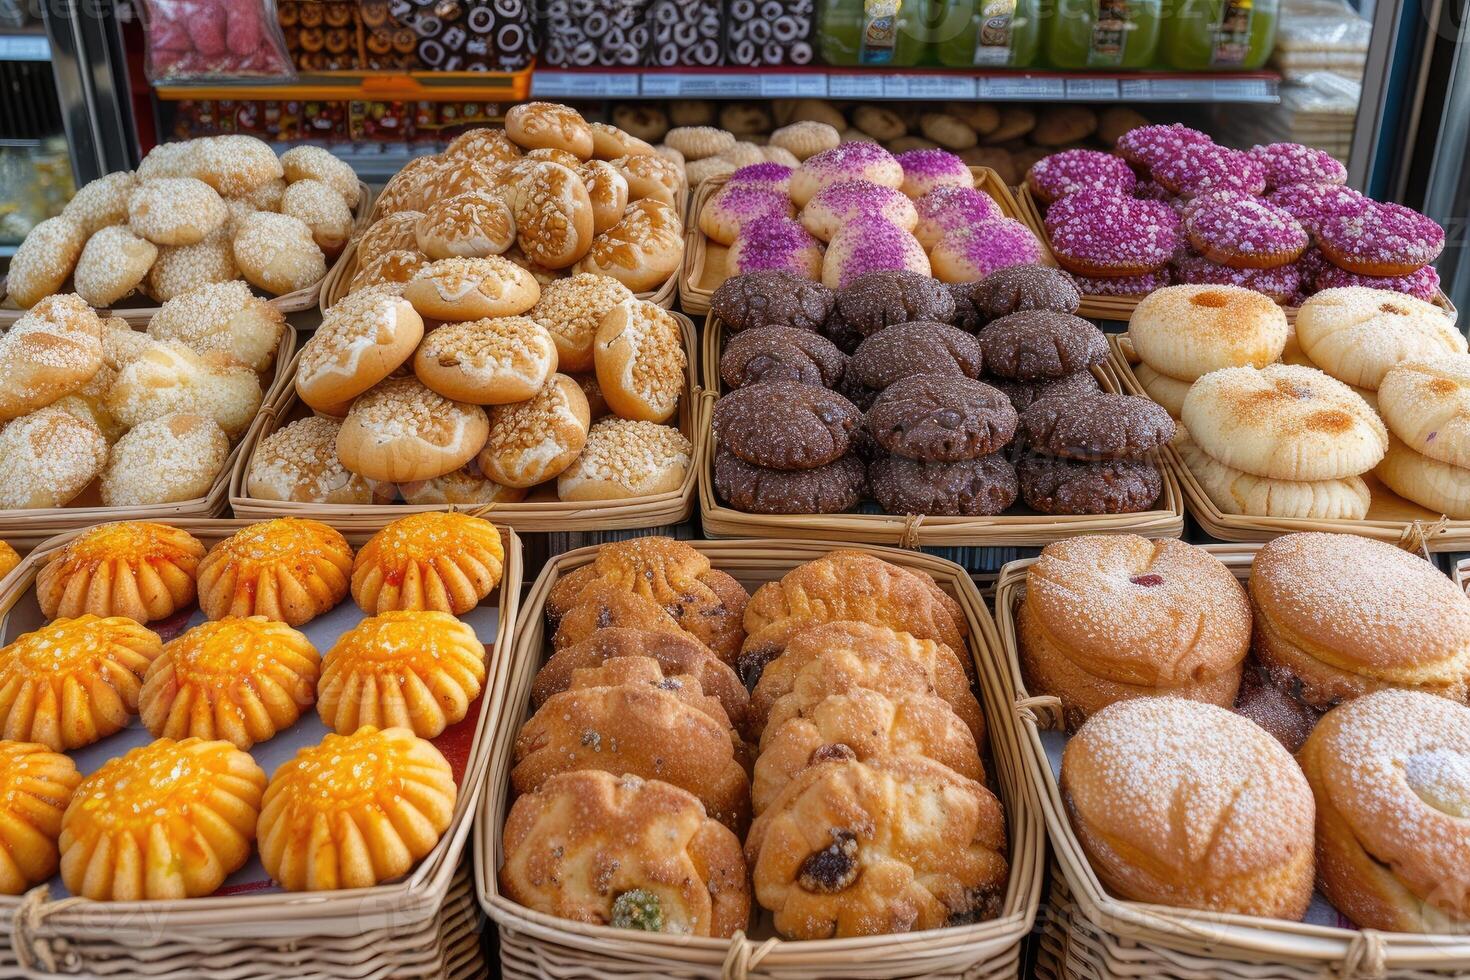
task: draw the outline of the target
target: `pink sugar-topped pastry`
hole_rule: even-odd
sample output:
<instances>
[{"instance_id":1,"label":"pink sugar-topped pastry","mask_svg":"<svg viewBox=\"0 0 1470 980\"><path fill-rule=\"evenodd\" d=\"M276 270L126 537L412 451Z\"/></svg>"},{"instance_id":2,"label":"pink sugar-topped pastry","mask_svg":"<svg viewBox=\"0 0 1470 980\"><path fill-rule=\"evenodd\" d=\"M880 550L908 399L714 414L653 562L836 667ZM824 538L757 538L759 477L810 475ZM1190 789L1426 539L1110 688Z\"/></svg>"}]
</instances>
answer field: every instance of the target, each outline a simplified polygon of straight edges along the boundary
<instances>
[{"instance_id":1,"label":"pink sugar-topped pastry","mask_svg":"<svg viewBox=\"0 0 1470 980\"><path fill-rule=\"evenodd\" d=\"M1333 184L1300 184L1276 189L1266 196L1268 203L1286 210L1296 218L1310 234L1316 235L1323 220L1337 214L1359 210L1373 202L1355 189Z\"/></svg>"},{"instance_id":2,"label":"pink sugar-topped pastry","mask_svg":"<svg viewBox=\"0 0 1470 980\"><path fill-rule=\"evenodd\" d=\"M947 233L931 250L929 257L934 277L945 282L964 282L977 281L1000 269L1013 266L1038 264L1042 255L1042 248L1034 233L1021 222L1008 218L999 218L994 220Z\"/></svg>"},{"instance_id":3,"label":"pink sugar-topped pastry","mask_svg":"<svg viewBox=\"0 0 1470 980\"><path fill-rule=\"evenodd\" d=\"M942 186L974 188L974 177L965 161L956 155L940 148L921 148L901 153L896 158L903 172L902 192L910 198L918 198Z\"/></svg>"},{"instance_id":4,"label":"pink sugar-topped pastry","mask_svg":"<svg viewBox=\"0 0 1470 980\"><path fill-rule=\"evenodd\" d=\"M1190 197L1212 190L1237 190L1256 195L1263 193L1266 186L1265 167L1248 153L1210 144L1187 144L1174 155L1155 164L1152 169L1152 177L1166 188L1181 196Z\"/></svg>"},{"instance_id":5,"label":"pink sugar-topped pastry","mask_svg":"<svg viewBox=\"0 0 1470 980\"><path fill-rule=\"evenodd\" d=\"M1135 276L1120 276L1100 277L1074 276L1077 287L1084 295L1128 297L1135 296L1145 296L1172 283L1173 279L1169 267L1165 266L1152 272Z\"/></svg>"},{"instance_id":6,"label":"pink sugar-topped pastry","mask_svg":"<svg viewBox=\"0 0 1470 980\"><path fill-rule=\"evenodd\" d=\"M1310 242L1307 232L1289 212L1254 198L1220 201L1187 211L1184 221L1185 232L1192 246L1209 260L1232 268L1251 269L1269 269L1292 263L1305 251Z\"/></svg>"},{"instance_id":7,"label":"pink sugar-topped pastry","mask_svg":"<svg viewBox=\"0 0 1470 980\"><path fill-rule=\"evenodd\" d=\"M807 279L816 280L821 276L823 265L823 253L821 243L811 236L799 222L788 218L771 218L748 225L734 241L727 256L727 265L732 275L740 275L763 270L787 271Z\"/></svg>"},{"instance_id":8,"label":"pink sugar-topped pastry","mask_svg":"<svg viewBox=\"0 0 1470 980\"><path fill-rule=\"evenodd\" d=\"M1134 188L1133 195L1139 199L1159 201L1165 203L1171 203L1177 200L1171 192L1155 181L1149 180L1138 180Z\"/></svg>"},{"instance_id":9,"label":"pink sugar-topped pastry","mask_svg":"<svg viewBox=\"0 0 1470 980\"><path fill-rule=\"evenodd\" d=\"M853 141L818 153L806 159L792 176L789 191L792 200L799 207L803 207L822 187L847 180L865 180L879 185L900 188L904 179L903 169L893 155L876 143L865 141Z\"/></svg>"},{"instance_id":10,"label":"pink sugar-topped pastry","mask_svg":"<svg viewBox=\"0 0 1470 980\"><path fill-rule=\"evenodd\" d=\"M1063 198L1048 209L1045 225L1056 260L1071 273L1086 276L1123 276L1142 275L1162 267L1171 260L1181 241L1178 215L1169 205L1106 192L1082 191Z\"/></svg>"},{"instance_id":11,"label":"pink sugar-topped pastry","mask_svg":"<svg viewBox=\"0 0 1470 980\"><path fill-rule=\"evenodd\" d=\"M1338 212L1321 220L1316 233L1319 247L1326 258L1339 267L1361 275L1389 277L1407 275L1434 261L1442 251L1445 240L1444 229L1432 219L1412 209L1394 203L1372 202L1356 210Z\"/></svg>"},{"instance_id":12,"label":"pink sugar-topped pastry","mask_svg":"<svg viewBox=\"0 0 1470 980\"><path fill-rule=\"evenodd\" d=\"M799 219L805 228L819 240L828 241L853 217L860 214L875 214L908 231L912 231L917 223L917 213L913 202L899 190L862 180L851 180L829 185L818 191L801 211Z\"/></svg>"},{"instance_id":13,"label":"pink sugar-topped pastry","mask_svg":"<svg viewBox=\"0 0 1470 980\"><path fill-rule=\"evenodd\" d=\"M1325 262L1314 281L1317 289L1322 290L1333 288L1359 286L1400 292L1428 302L1434 300L1439 292L1440 278L1435 267L1428 265L1406 275L1388 277L1366 276L1350 272Z\"/></svg>"},{"instance_id":14,"label":"pink sugar-topped pastry","mask_svg":"<svg viewBox=\"0 0 1470 980\"><path fill-rule=\"evenodd\" d=\"M926 249L932 248L945 234L1005 217L999 206L989 195L972 187L963 188L947 186L937 188L914 201L918 220L914 230L915 236Z\"/></svg>"},{"instance_id":15,"label":"pink sugar-topped pastry","mask_svg":"<svg viewBox=\"0 0 1470 980\"><path fill-rule=\"evenodd\" d=\"M1118 154L1143 176L1148 177L1155 165L1175 155L1186 145L1201 144L1212 144L1212 139L1206 134L1182 124L1161 124L1137 127L1125 133L1116 140L1115 149Z\"/></svg>"},{"instance_id":16,"label":"pink sugar-topped pastry","mask_svg":"<svg viewBox=\"0 0 1470 980\"><path fill-rule=\"evenodd\" d=\"M1249 152L1265 167L1268 191L1301 184L1344 184L1347 178L1347 170L1339 161L1323 150L1289 142L1253 146Z\"/></svg>"},{"instance_id":17,"label":"pink sugar-topped pastry","mask_svg":"<svg viewBox=\"0 0 1470 980\"><path fill-rule=\"evenodd\" d=\"M1303 280L1299 261L1267 269L1237 268L1215 262L1201 255L1191 255L1177 259L1174 265L1174 274L1177 281L1184 284L1215 285L1229 285L1243 287L1265 295L1278 303L1290 303L1302 288Z\"/></svg>"},{"instance_id":18,"label":"pink sugar-topped pastry","mask_svg":"<svg viewBox=\"0 0 1470 980\"><path fill-rule=\"evenodd\" d=\"M931 275L931 266L927 255L912 234L877 215L859 214L832 238L822 264L821 281L829 288L841 288L856 278L874 272L890 270L907 270L926 276Z\"/></svg>"},{"instance_id":19,"label":"pink sugar-topped pastry","mask_svg":"<svg viewBox=\"0 0 1470 980\"><path fill-rule=\"evenodd\" d=\"M726 186L753 186L788 194L791 177L795 172L795 168L777 162L763 162L738 168L727 177Z\"/></svg>"},{"instance_id":20,"label":"pink sugar-topped pastry","mask_svg":"<svg viewBox=\"0 0 1470 980\"><path fill-rule=\"evenodd\" d=\"M1112 154L1088 149L1075 149L1058 152L1039 160L1027 171L1026 184L1031 193L1048 204L1079 190L1103 190L1129 194L1133 193L1137 183L1134 173L1126 161Z\"/></svg>"},{"instance_id":21,"label":"pink sugar-topped pastry","mask_svg":"<svg viewBox=\"0 0 1470 980\"><path fill-rule=\"evenodd\" d=\"M727 184L706 203L699 216L699 227L711 240L727 246L734 242L742 228L753 222L770 217L789 218L794 215L794 209L786 193L753 185Z\"/></svg>"},{"instance_id":22,"label":"pink sugar-topped pastry","mask_svg":"<svg viewBox=\"0 0 1470 980\"><path fill-rule=\"evenodd\" d=\"M1182 220L1187 222L1193 213L1205 208L1220 205L1227 205L1242 201L1252 201L1259 200L1258 196L1235 190L1212 190L1189 199L1179 199L1179 205L1178 210Z\"/></svg>"}]
</instances>

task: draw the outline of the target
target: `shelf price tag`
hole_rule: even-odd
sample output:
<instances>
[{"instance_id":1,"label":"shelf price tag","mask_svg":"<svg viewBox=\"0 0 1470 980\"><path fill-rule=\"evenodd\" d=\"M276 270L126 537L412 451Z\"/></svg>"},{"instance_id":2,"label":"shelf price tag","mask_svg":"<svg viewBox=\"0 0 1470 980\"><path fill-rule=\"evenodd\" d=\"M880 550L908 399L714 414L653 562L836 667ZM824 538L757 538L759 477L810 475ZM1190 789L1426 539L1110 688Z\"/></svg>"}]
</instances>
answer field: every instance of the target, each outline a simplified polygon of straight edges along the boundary
<instances>
[{"instance_id":1,"label":"shelf price tag","mask_svg":"<svg viewBox=\"0 0 1470 980\"><path fill-rule=\"evenodd\" d=\"M828 80L828 95L833 98L861 99L868 98L883 98L885 94L884 76L875 74L840 74L830 76Z\"/></svg>"},{"instance_id":2,"label":"shelf price tag","mask_svg":"<svg viewBox=\"0 0 1470 980\"><path fill-rule=\"evenodd\" d=\"M50 61L49 41L43 35L0 35L0 61Z\"/></svg>"},{"instance_id":3,"label":"shelf price tag","mask_svg":"<svg viewBox=\"0 0 1470 980\"><path fill-rule=\"evenodd\" d=\"M1116 100L1119 96L1119 83L1117 79L1097 78L1064 79L1065 97L1069 99L1097 101Z\"/></svg>"},{"instance_id":4,"label":"shelf price tag","mask_svg":"<svg viewBox=\"0 0 1470 980\"><path fill-rule=\"evenodd\" d=\"M612 80L608 75L576 72L538 71L532 75L532 95L542 97L583 98L600 98L608 95L608 83Z\"/></svg>"},{"instance_id":5,"label":"shelf price tag","mask_svg":"<svg viewBox=\"0 0 1470 980\"><path fill-rule=\"evenodd\" d=\"M975 77L943 75L915 75L906 78L907 88L905 97L916 99L971 100L976 98L977 86Z\"/></svg>"},{"instance_id":6,"label":"shelf price tag","mask_svg":"<svg viewBox=\"0 0 1470 980\"><path fill-rule=\"evenodd\" d=\"M1212 82L1215 101L1260 102L1277 102L1279 97L1275 84L1265 79L1245 78L1247 79L1219 79Z\"/></svg>"},{"instance_id":7,"label":"shelf price tag","mask_svg":"<svg viewBox=\"0 0 1470 980\"><path fill-rule=\"evenodd\" d=\"M1033 78L1021 76L992 76L977 78L977 97L981 99L1018 100L1044 100L1065 98L1065 84L1061 78Z\"/></svg>"},{"instance_id":8,"label":"shelf price tag","mask_svg":"<svg viewBox=\"0 0 1470 980\"><path fill-rule=\"evenodd\" d=\"M819 74L779 74L769 75L763 74L758 76L759 84L759 92L762 97L775 98L827 97L827 78Z\"/></svg>"}]
</instances>

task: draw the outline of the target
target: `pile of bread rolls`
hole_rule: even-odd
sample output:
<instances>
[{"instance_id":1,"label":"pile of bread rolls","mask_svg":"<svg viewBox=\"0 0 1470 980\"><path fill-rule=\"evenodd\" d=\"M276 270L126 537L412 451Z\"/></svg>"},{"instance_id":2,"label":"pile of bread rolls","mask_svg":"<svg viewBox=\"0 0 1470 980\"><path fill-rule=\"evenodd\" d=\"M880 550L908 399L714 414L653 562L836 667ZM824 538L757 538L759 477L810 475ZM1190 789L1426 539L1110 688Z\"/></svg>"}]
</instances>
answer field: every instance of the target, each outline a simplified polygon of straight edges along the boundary
<instances>
[{"instance_id":1,"label":"pile of bread rolls","mask_svg":"<svg viewBox=\"0 0 1470 980\"><path fill-rule=\"evenodd\" d=\"M239 280L201 286L164 302L143 332L116 318L104 320L75 293L44 297L21 316L0 342L0 509L65 507L98 481L101 504L112 507L174 503L204 497L227 462L230 449L254 419L263 399L262 376L273 367L285 325L283 315Z\"/></svg>"},{"instance_id":2,"label":"pile of bread rolls","mask_svg":"<svg viewBox=\"0 0 1470 980\"><path fill-rule=\"evenodd\" d=\"M157 145L134 172L115 172L83 186L59 215L37 224L16 251L6 281L7 305L27 309L67 286L92 307L107 308L137 293L161 303L202 285L242 279L268 294L280 295L311 286L325 275L328 259L340 252L352 234L360 186L353 169L320 147L298 146L278 158L269 144L248 135L225 135Z\"/></svg>"},{"instance_id":3,"label":"pile of bread rolls","mask_svg":"<svg viewBox=\"0 0 1470 980\"><path fill-rule=\"evenodd\" d=\"M527 103L508 110L504 129L473 129L454 139L442 153L414 159L388 182L375 205L374 222L358 240L351 292L373 284L406 282L418 269L436 260L501 256L531 273L542 285L579 271L612 277L639 294L657 289L672 277L682 261L684 241L681 213L685 186L681 168L655 153L653 147L606 123L587 123L574 109L550 103Z\"/></svg>"}]
</instances>

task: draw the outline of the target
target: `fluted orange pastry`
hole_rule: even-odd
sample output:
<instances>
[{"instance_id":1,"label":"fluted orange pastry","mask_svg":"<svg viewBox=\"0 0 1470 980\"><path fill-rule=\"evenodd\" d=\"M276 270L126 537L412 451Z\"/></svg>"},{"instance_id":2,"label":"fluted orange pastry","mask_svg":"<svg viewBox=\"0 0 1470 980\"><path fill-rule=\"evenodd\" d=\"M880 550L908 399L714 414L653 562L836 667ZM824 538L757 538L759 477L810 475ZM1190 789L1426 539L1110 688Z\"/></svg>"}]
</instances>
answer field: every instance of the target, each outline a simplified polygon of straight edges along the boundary
<instances>
[{"instance_id":1,"label":"fluted orange pastry","mask_svg":"<svg viewBox=\"0 0 1470 980\"><path fill-rule=\"evenodd\" d=\"M36 582L37 601L47 618L74 617L87 613L102 616L123 616L143 623L163 619L192 603L196 594L196 573L206 547L189 532L162 524L142 522L118 522L95 526L72 540L41 569Z\"/></svg>"},{"instance_id":2,"label":"fluted orange pastry","mask_svg":"<svg viewBox=\"0 0 1470 980\"><path fill-rule=\"evenodd\" d=\"M341 533L321 522L294 518L280 518L248 526L213 547L198 566L199 604L208 619L261 615L296 627L334 608L347 594L353 556L351 547Z\"/></svg>"},{"instance_id":3,"label":"fluted orange pastry","mask_svg":"<svg viewBox=\"0 0 1470 980\"><path fill-rule=\"evenodd\" d=\"M450 765L433 745L405 728L376 729L367 725L351 735L328 734L318 746L305 748L276 771L267 788L258 824L259 851L264 870L283 887L294 892L368 887L406 873L434 848L452 821L457 793Z\"/></svg>"},{"instance_id":4,"label":"fluted orange pastry","mask_svg":"<svg viewBox=\"0 0 1470 980\"><path fill-rule=\"evenodd\" d=\"M0 738L36 742L56 751L83 747L122 729L137 710L142 681L150 664L163 649L158 636L133 620L122 617L100 617L88 614L72 619L60 619L20 637L0 651Z\"/></svg>"},{"instance_id":5,"label":"fluted orange pastry","mask_svg":"<svg viewBox=\"0 0 1470 980\"><path fill-rule=\"evenodd\" d=\"M0 895L18 895L53 876L59 864L58 839L66 806L82 777L68 757L34 742L0 741Z\"/></svg>"},{"instance_id":6,"label":"fluted orange pastry","mask_svg":"<svg viewBox=\"0 0 1470 980\"><path fill-rule=\"evenodd\" d=\"M351 734L363 726L408 728L421 738L433 738L466 716L470 704L481 692L485 678L485 650L472 628L446 612L401 610L367 618L342 636L324 656L316 706L323 723L340 734Z\"/></svg>"},{"instance_id":7,"label":"fluted orange pastry","mask_svg":"<svg viewBox=\"0 0 1470 980\"><path fill-rule=\"evenodd\" d=\"M6 542L0 540L0 578L5 577L19 565L21 558L14 548Z\"/></svg>"},{"instance_id":8,"label":"fluted orange pastry","mask_svg":"<svg viewBox=\"0 0 1470 980\"><path fill-rule=\"evenodd\" d=\"M79 785L63 819L60 841L62 881L73 894L100 901L168 900L210 895L248 859L267 776L249 755L224 741L160 739L105 763Z\"/></svg>"},{"instance_id":9,"label":"fluted orange pastry","mask_svg":"<svg viewBox=\"0 0 1470 980\"><path fill-rule=\"evenodd\" d=\"M360 549L352 569L351 591L358 605L370 615L395 610L434 610L462 614L473 608L497 587L502 577L504 552L499 532L490 521L457 512L426 512L403 517L380 530Z\"/></svg>"},{"instance_id":10,"label":"fluted orange pastry","mask_svg":"<svg viewBox=\"0 0 1470 980\"><path fill-rule=\"evenodd\" d=\"M243 750L269 739L296 721L313 700L319 668L319 654L303 634L283 623L255 616L247 618L228 617L198 625L169 643L147 671L139 702L141 721L155 737L221 739Z\"/></svg>"}]
</instances>

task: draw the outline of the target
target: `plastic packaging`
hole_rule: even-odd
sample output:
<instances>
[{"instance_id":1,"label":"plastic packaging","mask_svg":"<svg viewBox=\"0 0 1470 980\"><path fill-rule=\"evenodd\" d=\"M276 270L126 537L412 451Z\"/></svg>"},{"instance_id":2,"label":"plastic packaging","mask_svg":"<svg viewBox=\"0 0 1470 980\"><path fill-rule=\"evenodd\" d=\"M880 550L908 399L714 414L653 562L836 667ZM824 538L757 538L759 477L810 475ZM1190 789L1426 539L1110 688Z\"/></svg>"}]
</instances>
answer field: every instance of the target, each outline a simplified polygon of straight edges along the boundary
<instances>
[{"instance_id":1,"label":"plastic packaging","mask_svg":"<svg viewBox=\"0 0 1470 980\"><path fill-rule=\"evenodd\" d=\"M1165 0L1164 21L1159 50L1162 61L1170 67L1188 71L1229 70L1257 70L1265 65L1275 44L1279 17L1277 0Z\"/></svg>"},{"instance_id":2,"label":"plastic packaging","mask_svg":"<svg viewBox=\"0 0 1470 980\"><path fill-rule=\"evenodd\" d=\"M928 51L930 5L926 0L820 0L819 15L816 35L820 54L827 64L839 66L874 66L911 67L922 63Z\"/></svg>"},{"instance_id":3,"label":"plastic packaging","mask_svg":"<svg viewBox=\"0 0 1470 980\"><path fill-rule=\"evenodd\" d=\"M1045 18L1044 43L1047 60L1055 67L1065 69L1141 69L1155 65L1160 33L1161 0L1058 0Z\"/></svg>"},{"instance_id":4,"label":"plastic packaging","mask_svg":"<svg viewBox=\"0 0 1470 980\"><path fill-rule=\"evenodd\" d=\"M146 52L145 73L151 82L245 76L289 77L294 73L270 0L143 0Z\"/></svg>"},{"instance_id":5,"label":"plastic packaging","mask_svg":"<svg viewBox=\"0 0 1470 980\"><path fill-rule=\"evenodd\" d=\"M649 10L651 42L647 57L647 64L662 66L711 66L724 64L724 50L721 43L722 21L720 0L653 0Z\"/></svg>"},{"instance_id":6,"label":"plastic packaging","mask_svg":"<svg viewBox=\"0 0 1470 980\"><path fill-rule=\"evenodd\" d=\"M815 21L815 5L813 0L729 0L727 7L726 61L730 64L752 66L804 65L813 61L812 33Z\"/></svg>"},{"instance_id":7,"label":"plastic packaging","mask_svg":"<svg viewBox=\"0 0 1470 980\"><path fill-rule=\"evenodd\" d=\"M960 0L947 6L933 36L938 63L948 67L1028 67L1036 63L1041 35L1041 0Z\"/></svg>"},{"instance_id":8,"label":"plastic packaging","mask_svg":"<svg viewBox=\"0 0 1470 980\"><path fill-rule=\"evenodd\" d=\"M545 27L542 60L548 67L635 66L643 64L651 39L647 0L547 0L543 4Z\"/></svg>"}]
</instances>

